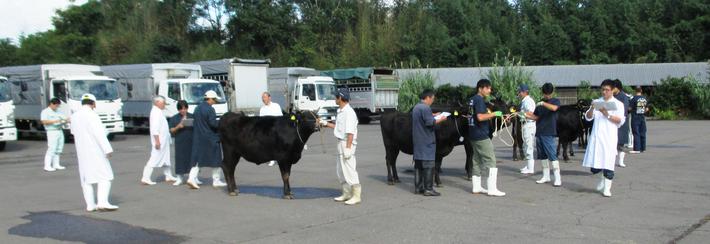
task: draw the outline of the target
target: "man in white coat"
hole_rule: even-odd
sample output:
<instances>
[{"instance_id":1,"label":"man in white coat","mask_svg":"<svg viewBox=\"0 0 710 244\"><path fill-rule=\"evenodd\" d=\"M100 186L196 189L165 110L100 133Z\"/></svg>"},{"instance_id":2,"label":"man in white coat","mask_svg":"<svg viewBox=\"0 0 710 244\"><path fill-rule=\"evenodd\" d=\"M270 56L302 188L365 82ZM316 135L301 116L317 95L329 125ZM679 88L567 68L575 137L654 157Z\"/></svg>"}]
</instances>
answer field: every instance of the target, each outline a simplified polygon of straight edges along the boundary
<instances>
[{"instance_id":1,"label":"man in white coat","mask_svg":"<svg viewBox=\"0 0 710 244\"><path fill-rule=\"evenodd\" d=\"M111 182L114 178L112 169L108 159L113 151L113 150L107 138L106 130L99 117L94 111L96 99L92 94L84 94L82 97L82 107L72 115L71 132L74 137L79 169L81 185L86 203L86 211L110 211L117 210L118 206L110 204L108 200L111 186ZM93 184L97 184L97 195L96 202L94 196Z\"/></svg>"},{"instance_id":2,"label":"man in white coat","mask_svg":"<svg viewBox=\"0 0 710 244\"><path fill-rule=\"evenodd\" d=\"M168 123L163 111L165 108L165 99L161 96L157 96L153 98L153 106L150 113L149 126L150 124L151 148L151 155L144 168L142 177L141 184L146 185L154 185L157 183L151 180L153 168L163 168L163 172L166 182L175 182L177 179L171 174L171 155L170 148L171 136Z\"/></svg>"},{"instance_id":3,"label":"man in white coat","mask_svg":"<svg viewBox=\"0 0 710 244\"><path fill-rule=\"evenodd\" d=\"M260 109L260 111L259 116L263 117L264 116L283 116L283 114L280 105L271 101L271 97L270 93L266 92L262 92L262 101L264 104ZM268 166L273 166L276 162L277 161L273 160L269 162Z\"/></svg>"},{"instance_id":4,"label":"man in white coat","mask_svg":"<svg viewBox=\"0 0 710 244\"><path fill-rule=\"evenodd\" d=\"M612 91L614 86L614 81L607 79L602 82L601 87L602 97L593 101L592 106L585 114L586 121L594 121L592 131L589 137L587 148L583 160L583 166L591 168L591 172L595 174L602 172L600 181L597 188L606 198L611 196L611 189L617 152L618 129L622 126L625 121L624 103L614 98ZM607 107L614 107L615 109L607 109ZM595 108L595 104L601 105Z\"/></svg>"}]
</instances>

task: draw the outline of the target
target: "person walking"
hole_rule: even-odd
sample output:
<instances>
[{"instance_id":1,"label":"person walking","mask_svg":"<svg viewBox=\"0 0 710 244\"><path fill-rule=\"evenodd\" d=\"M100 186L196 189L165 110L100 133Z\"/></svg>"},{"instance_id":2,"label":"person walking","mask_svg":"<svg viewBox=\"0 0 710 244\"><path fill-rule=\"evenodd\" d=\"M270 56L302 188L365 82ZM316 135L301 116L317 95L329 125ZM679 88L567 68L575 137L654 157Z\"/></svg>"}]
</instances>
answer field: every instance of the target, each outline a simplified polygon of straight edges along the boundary
<instances>
[{"instance_id":1,"label":"person walking","mask_svg":"<svg viewBox=\"0 0 710 244\"><path fill-rule=\"evenodd\" d=\"M602 172L599 184L596 189L601 192L606 197L612 196L611 191L612 181L614 177L615 158L617 155L617 150L619 135L619 129L625 122L625 114L623 104L613 96L613 90L615 86L614 81L608 79L601 82L601 89L602 97L593 101L590 109L585 112L585 120L594 122L583 160L583 167L589 167L593 175ZM609 110L604 104L613 104L614 110ZM602 104L595 108L594 104Z\"/></svg>"},{"instance_id":2,"label":"person walking","mask_svg":"<svg viewBox=\"0 0 710 244\"><path fill-rule=\"evenodd\" d=\"M47 149L44 160L44 170L50 172L58 170L63 170L66 168L60 164L60 156L63 151L64 143L65 139L64 138L63 126L70 121L64 114L56 110L62 105L60 99L56 98L51 98L48 107L41 111L41 117L40 119L45 129L47 140Z\"/></svg>"},{"instance_id":3,"label":"person walking","mask_svg":"<svg viewBox=\"0 0 710 244\"><path fill-rule=\"evenodd\" d=\"M447 120L447 116L439 116L439 118L435 118L430 107L436 97L434 91L430 89L426 89L420 95L420 102L412 110L412 127L413 149L413 158L415 162L415 194L422 194L425 196L440 196L440 193L435 191L433 187L433 179L434 173L433 169L435 164L436 148L435 125Z\"/></svg>"},{"instance_id":4,"label":"person walking","mask_svg":"<svg viewBox=\"0 0 710 244\"><path fill-rule=\"evenodd\" d=\"M518 97L522 98L520 106L520 115L519 119L522 125L521 126L522 137L523 141L524 157L526 161L526 165L520 170L521 174L535 174L534 165L535 160L534 157L535 136L536 128L536 122L533 120L526 117L525 114L535 112L535 101L529 94L529 87L525 84L520 84L518 88Z\"/></svg>"},{"instance_id":5,"label":"person walking","mask_svg":"<svg viewBox=\"0 0 710 244\"><path fill-rule=\"evenodd\" d=\"M336 103L339 107L336 118L335 123L329 122L325 120L319 120L322 127L334 128L334 135L338 141L336 146L338 153L336 167L336 173L342 188L342 195L333 199L337 202L343 202L347 205L354 205L361 202L361 186L356 168L356 159L355 155L357 142L357 130L358 120L355 112L349 104L350 98L350 94L348 88L338 88L336 95Z\"/></svg>"},{"instance_id":6,"label":"person walking","mask_svg":"<svg viewBox=\"0 0 710 244\"><path fill-rule=\"evenodd\" d=\"M146 185L154 185L157 183L151 180L153 168L163 168L163 172L166 182L175 182L177 179L171 174L171 154L170 149L171 137L167 120L163 113L165 106L165 99L161 96L157 96L153 98L153 105L150 114L149 120L151 145L151 154L149 159L144 167L141 180L141 184Z\"/></svg>"},{"instance_id":7,"label":"person walking","mask_svg":"<svg viewBox=\"0 0 710 244\"><path fill-rule=\"evenodd\" d=\"M96 101L95 95L90 94L83 94L81 101L82 107L72 115L73 121L70 126L74 139L78 161L79 174L87 211L111 211L116 210L120 207L109 203L109 197L111 186L111 182L114 178L113 172L108 158L110 157L113 150L107 138L107 132L98 115L94 110ZM93 184L97 184L96 198L95 200Z\"/></svg>"},{"instance_id":8,"label":"person walking","mask_svg":"<svg viewBox=\"0 0 710 244\"><path fill-rule=\"evenodd\" d=\"M190 170L194 165L191 165L191 161L193 137L193 130L192 123L186 123L186 121L192 122L193 118L192 114L188 112L188 103L184 100L177 101L177 107L178 113L169 119L168 124L170 128L170 133L174 136L175 154L175 167L176 181L172 184L177 187L183 183L183 175L188 174Z\"/></svg>"},{"instance_id":9,"label":"person walking","mask_svg":"<svg viewBox=\"0 0 710 244\"><path fill-rule=\"evenodd\" d=\"M620 167L626 167L625 160L625 155L628 150L624 145L629 143L629 134L630 126L627 120L619 127L617 146L618 156L618 163ZM623 91L623 83L618 79L613 80L614 85L613 90L614 97L624 105L618 108L624 113L624 118L629 119L627 118L629 107L629 98L627 94Z\"/></svg>"},{"instance_id":10,"label":"person walking","mask_svg":"<svg viewBox=\"0 0 710 244\"><path fill-rule=\"evenodd\" d=\"M502 112L500 111L489 113L486 105L485 98L491 94L491 82L486 79L482 79L477 82L477 94L470 98L469 103L469 108L471 117L469 120L469 142L473 148L474 158L472 184L472 194L486 193L490 196L505 196L505 192L499 191L497 187L497 176L498 170L496 166L496 158L493 145L489 135L490 131L489 120L496 117L502 117ZM489 168L489 174L487 180L487 190L481 186L481 176L482 172L485 168Z\"/></svg>"},{"instance_id":11,"label":"person walking","mask_svg":"<svg viewBox=\"0 0 710 244\"><path fill-rule=\"evenodd\" d=\"M553 186L561 186L561 174L559 162L557 156L555 137L557 137L557 110L561 104L559 99L552 97L554 90L554 86L550 83L545 83L542 87L543 99L538 103L534 113L530 112L526 113L525 117L536 121L536 130L535 135L538 154L537 159L541 160L543 177L535 183L541 184L550 182L550 163L552 166L554 178Z\"/></svg>"},{"instance_id":12,"label":"person walking","mask_svg":"<svg viewBox=\"0 0 710 244\"><path fill-rule=\"evenodd\" d=\"M280 105L271 101L271 97L270 93L266 92L262 92L262 101L264 104L260 109L259 117L260 116L283 116L283 114ZM275 165L276 161L275 160L271 160L267 166L271 166Z\"/></svg>"},{"instance_id":13,"label":"person walking","mask_svg":"<svg viewBox=\"0 0 710 244\"><path fill-rule=\"evenodd\" d=\"M212 106L221 98L217 96L216 92L209 90L204 94L204 101L195 108L194 112L193 135L193 139L191 161L192 167L189 173L189 177L186 184L193 189L199 189L198 181L199 167L212 167L212 183L213 187L222 187L227 185L221 180L222 168L221 170L222 160L222 153L219 136L217 132L219 123L215 110Z\"/></svg>"},{"instance_id":14,"label":"person walking","mask_svg":"<svg viewBox=\"0 0 710 244\"><path fill-rule=\"evenodd\" d=\"M636 95L630 100L631 116L631 127L633 134L633 151L630 151L631 154L636 154L644 152L646 148L646 130L647 132L645 114L648 110L648 100L643 94L643 89L639 86L635 88Z\"/></svg>"}]
</instances>

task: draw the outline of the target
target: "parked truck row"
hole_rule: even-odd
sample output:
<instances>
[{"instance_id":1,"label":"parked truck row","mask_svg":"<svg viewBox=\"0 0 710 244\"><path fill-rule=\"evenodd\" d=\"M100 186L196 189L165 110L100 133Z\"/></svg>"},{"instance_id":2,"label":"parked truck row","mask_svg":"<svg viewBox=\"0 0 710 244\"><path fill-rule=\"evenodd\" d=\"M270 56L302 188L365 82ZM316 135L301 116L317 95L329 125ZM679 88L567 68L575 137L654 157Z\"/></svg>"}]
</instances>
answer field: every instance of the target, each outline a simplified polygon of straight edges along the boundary
<instances>
[{"instance_id":1,"label":"parked truck row","mask_svg":"<svg viewBox=\"0 0 710 244\"><path fill-rule=\"evenodd\" d=\"M9 82L6 77L0 76L0 151L4 150L7 141L13 141L17 139L17 131L15 127L14 106L13 104L11 88Z\"/></svg>"}]
</instances>

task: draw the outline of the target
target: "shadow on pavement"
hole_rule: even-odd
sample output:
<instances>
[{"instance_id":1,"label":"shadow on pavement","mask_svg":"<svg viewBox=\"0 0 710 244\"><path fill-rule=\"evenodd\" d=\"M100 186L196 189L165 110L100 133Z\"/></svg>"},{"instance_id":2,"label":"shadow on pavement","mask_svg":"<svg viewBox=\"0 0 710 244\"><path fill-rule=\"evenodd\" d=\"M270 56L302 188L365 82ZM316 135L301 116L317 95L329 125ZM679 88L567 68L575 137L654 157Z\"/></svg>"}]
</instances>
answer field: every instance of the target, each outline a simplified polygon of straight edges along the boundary
<instances>
[{"instance_id":1,"label":"shadow on pavement","mask_svg":"<svg viewBox=\"0 0 710 244\"><path fill-rule=\"evenodd\" d=\"M327 198L336 197L340 195L340 190L336 189L326 188L304 187L292 187L291 191L295 199L310 199ZM251 194L279 199L283 197L283 187L267 186L258 186L242 185L238 185L240 195L245 194Z\"/></svg>"}]
</instances>

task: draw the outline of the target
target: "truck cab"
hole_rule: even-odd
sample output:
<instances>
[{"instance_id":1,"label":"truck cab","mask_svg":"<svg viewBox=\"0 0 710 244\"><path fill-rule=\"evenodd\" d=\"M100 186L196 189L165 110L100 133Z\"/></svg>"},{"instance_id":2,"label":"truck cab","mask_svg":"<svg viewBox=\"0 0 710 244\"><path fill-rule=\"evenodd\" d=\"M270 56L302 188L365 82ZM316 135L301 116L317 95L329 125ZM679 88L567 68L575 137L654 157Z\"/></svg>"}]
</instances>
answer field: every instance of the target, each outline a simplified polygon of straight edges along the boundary
<instances>
[{"instance_id":1,"label":"truck cab","mask_svg":"<svg viewBox=\"0 0 710 244\"><path fill-rule=\"evenodd\" d=\"M17 129L15 128L14 107L12 98L11 87L7 79L7 78L0 76L0 150L4 150L7 141L12 141L17 140Z\"/></svg>"},{"instance_id":2,"label":"truck cab","mask_svg":"<svg viewBox=\"0 0 710 244\"><path fill-rule=\"evenodd\" d=\"M335 120L337 113L338 106L335 102L336 87L332 78L324 76L308 76L306 77L299 77L291 94L293 109L297 111L303 111L308 110L313 111L317 111L317 116L322 119L329 120Z\"/></svg>"},{"instance_id":3,"label":"truck cab","mask_svg":"<svg viewBox=\"0 0 710 244\"><path fill-rule=\"evenodd\" d=\"M202 102L205 92L212 90L216 92L221 99L217 103L213 105L218 118L228 111L228 107L226 98L220 82L208 79L169 79L158 83L158 93L166 98L166 108L164 113L167 117L171 117L178 113L176 105L179 100L185 100L188 104L188 112L193 113L196 106Z\"/></svg>"},{"instance_id":4,"label":"truck cab","mask_svg":"<svg viewBox=\"0 0 710 244\"><path fill-rule=\"evenodd\" d=\"M81 107L81 96L86 93L91 93L97 98L95 110L109 134L114 133L124 132L124 124L122 118L122 110L123 104L119 95L118 84L115 79L104 76L68 76L53 79L50 83L49 97L55 97L60 99L62 104L59 108L60 112L67 115L71 115Z\"/></svg>"}]
</instances>

